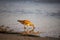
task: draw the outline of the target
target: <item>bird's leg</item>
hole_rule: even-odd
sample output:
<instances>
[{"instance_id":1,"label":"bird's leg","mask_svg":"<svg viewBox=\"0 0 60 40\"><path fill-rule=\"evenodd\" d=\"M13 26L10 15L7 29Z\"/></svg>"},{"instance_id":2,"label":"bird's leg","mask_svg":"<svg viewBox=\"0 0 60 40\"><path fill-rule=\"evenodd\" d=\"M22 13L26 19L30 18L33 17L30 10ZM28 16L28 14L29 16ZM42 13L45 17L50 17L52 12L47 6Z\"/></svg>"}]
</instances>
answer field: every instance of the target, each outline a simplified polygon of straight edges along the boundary
<instances>
[{"instance_id":1,"label":"bird's leg","mask_svg":"<svg viewBox=\"0 0 60 40\"><path fill-rule=\"evenodd\" d=\"M24 32L26 28L24 24Z\"/></svg>"},{"instance_id":2,"label":"bird's leg","mask_svg":"<svg viewBox=\"0 0 60 40\"><path fill-rule=\"evenodd\" d=\"M28 29L26 31L28 34ZM27 26L28 28L28 25Z\"/></svg>"},{"instance_id":3,"label":"bird's leg","mask_svg":"<svg viewBox=\"0 0 60 40\"><path fill-rule=\"evenodd\" d=\"M31 27L34 29L30 30L30 32L34 32L35 27L33 26Z\"/></svg>"},{"instance_id":4,"label":"bird's leg","mask_svg":"<svg viewBox=\"0 0 60 40\"><path fill-rule=\"evenodd\" d=\"M26 32L26 34L29 34L29 30L25 28L29 26L28 25L24 25L24 32Z\"/></svg>"},{"instance_id":5,"label":"bird's leg","mask_svg":"<svg viewBox=\"0 0 60 40\"><path fill-rule=\"evenodd\" d=\"M33 25L33 32L35 28Z\"/></svg>"},{"instance_id":6,"label":"bird's leg","mask_svg":"<svg viewBox=\"0 0 60 40\"><path fill-rule=\"evenodd\" d=\"M29 34L30 33L28 28L27 30L27 34ZM27 27L29 26L28 24Z\"/></svg>"}]
</instances>

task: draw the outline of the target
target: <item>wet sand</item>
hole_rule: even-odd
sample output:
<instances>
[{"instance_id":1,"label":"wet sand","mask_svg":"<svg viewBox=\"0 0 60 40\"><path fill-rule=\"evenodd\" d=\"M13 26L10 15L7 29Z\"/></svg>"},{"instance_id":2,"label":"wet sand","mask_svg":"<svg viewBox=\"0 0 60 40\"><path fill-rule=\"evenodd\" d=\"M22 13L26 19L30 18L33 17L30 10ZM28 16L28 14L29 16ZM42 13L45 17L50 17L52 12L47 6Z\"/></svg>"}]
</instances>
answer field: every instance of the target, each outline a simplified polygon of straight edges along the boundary
<instances>
[{"instance_id":1,"label":"wet sand","mask_svg":"<svg viewBox=\"0 0 60 40\"><path fill-rule=\"evenodd\" d=\"M0 40L60 40L59 38L55 38L49 37L42 37L32 36L34 35L30 36L26 36L18 34L4 34L0 33Z\"/></svg>"}]
</instances>

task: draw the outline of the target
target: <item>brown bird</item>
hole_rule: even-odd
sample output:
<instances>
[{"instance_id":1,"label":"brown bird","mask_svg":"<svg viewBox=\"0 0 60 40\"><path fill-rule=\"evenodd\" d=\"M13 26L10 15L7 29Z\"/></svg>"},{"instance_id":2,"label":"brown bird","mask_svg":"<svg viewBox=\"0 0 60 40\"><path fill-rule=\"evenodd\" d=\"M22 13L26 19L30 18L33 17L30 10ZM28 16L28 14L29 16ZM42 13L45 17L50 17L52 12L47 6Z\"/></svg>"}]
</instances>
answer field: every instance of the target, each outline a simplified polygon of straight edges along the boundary
<instances>
[{"instance_id":1,"label":"brown bird","mask_svg":"<svg viewBox=\"0 0 60 40\"><path fill-rule=\"evenodd\" d=\"M17 20L18 22L24 25L24 31L26 29L26 25L28 28L29 26L33 28L31 31L34 31L35 28L33 23L31 21L27 20Z\"/></svg>"}]
</instances>

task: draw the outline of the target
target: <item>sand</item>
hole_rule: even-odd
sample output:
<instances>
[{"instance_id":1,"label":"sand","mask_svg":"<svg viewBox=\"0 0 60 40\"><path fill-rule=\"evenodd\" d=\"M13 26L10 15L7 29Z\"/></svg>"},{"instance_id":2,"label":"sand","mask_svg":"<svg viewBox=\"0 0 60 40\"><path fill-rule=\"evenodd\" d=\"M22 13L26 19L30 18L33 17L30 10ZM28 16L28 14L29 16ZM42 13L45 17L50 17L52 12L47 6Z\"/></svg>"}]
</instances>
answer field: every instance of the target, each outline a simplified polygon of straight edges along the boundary
<instances>
[{"instance_id":1,"label":"sand","mask_svg":"<svg viewBox=\"0 0 60 40\"><path fill-rule=\"evenodd\" d=\"M6 34L0 33L0 40L59 40L59 38L55 38L49 37L43 37L31 36L26 36L18 34Z\"/></svg>"}]
</instances>

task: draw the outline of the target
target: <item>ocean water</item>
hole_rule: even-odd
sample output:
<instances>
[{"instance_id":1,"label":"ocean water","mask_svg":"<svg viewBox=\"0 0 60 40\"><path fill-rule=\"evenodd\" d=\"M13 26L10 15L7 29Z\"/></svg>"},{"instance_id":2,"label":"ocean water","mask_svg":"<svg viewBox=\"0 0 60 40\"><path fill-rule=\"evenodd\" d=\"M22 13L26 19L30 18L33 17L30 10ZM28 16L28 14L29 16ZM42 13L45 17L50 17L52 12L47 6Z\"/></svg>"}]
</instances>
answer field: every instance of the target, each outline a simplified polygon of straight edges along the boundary
<instances>
[{"instance_id":1,"label":"ocean water","mask_svg":"<svg viewBox=\"0 0 60 40\"><path fill-rule=\"evenodd\" d=\"M36 28L35 31L43 32L40 34L38 34L42 37L48 36L53 37L59 37L60 35L60 4L56 3L40 3L32 2L26 1L28 2L21 1L23 2L18 1L20 2L0 2L0 25L3 25L11 27L12 30L13 28L15 32L17 32L24 31L23 26L23 25L16 21L20 19L21 20L25 20L25 19L29 20L34 24Z\"/></svg>"}]
</instances>

